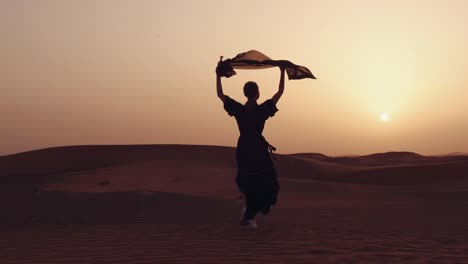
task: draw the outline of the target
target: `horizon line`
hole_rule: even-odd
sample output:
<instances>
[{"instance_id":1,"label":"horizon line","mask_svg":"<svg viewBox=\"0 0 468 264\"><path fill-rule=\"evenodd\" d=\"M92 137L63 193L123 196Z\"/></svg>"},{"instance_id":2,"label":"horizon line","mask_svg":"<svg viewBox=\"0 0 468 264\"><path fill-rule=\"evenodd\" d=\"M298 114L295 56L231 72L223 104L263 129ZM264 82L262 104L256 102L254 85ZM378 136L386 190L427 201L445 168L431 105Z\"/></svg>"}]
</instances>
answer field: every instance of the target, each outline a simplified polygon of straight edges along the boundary
<instances>
[{"instance_id":1,"label":"horizon line","mask_svg":"<svg viewBox=\"0 0 468 264\"><path fill-rule=\"evenodd\" d=\"M42 151L52 149L64 148L83 147L114 147L135 146L133 147L142 146L182 146L205 147L212 147L231 148L235 149L235 146L217 145L205 144L207 145L199 144L182 144L160 143L156 144L144 143L139 143L135 144L85 144L61 145L32 149L11 153L4 154L0 154L0 157L12 156L13 155L18 155L30 152ZM375 154L394 153L412 153L424 156L445 156L468 155L468 150L467 152L461 151L453 151L445 153L433 154L422 154L418 152L414 151L406 150L385 150L387 151L382 151L363 154L354 154L350 153L344 154L335 154L333 155L320 152L301 152L281 153L277 152L274 154L285 155L315 154L324 155L330 157L353 157L366 156Z\"/></svg>"}]
</instances>

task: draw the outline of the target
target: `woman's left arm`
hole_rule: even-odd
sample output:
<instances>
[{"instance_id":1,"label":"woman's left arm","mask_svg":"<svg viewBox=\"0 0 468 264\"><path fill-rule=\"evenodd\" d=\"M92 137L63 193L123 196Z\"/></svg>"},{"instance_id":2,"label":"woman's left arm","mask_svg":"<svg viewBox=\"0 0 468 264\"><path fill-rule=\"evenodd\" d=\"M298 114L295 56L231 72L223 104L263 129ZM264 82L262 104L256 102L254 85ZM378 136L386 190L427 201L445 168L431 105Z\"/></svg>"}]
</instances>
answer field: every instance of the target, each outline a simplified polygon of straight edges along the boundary
<instances>
[{"instance_id":1,"label":"woman's left arm","mask_svg":"<svg viewBox=\"0 0 468 264\"><path fill-rule=\"evenodd\" d=\"M218 66L216 69L216 83L217 95L223 103L225 101L226 97L226 95L224 95L221 81L221 77L218 71ZM223 58L221 55L220 60L218 63L218 65L222 62L222 58Z\"/></svg>"}]
</instances>

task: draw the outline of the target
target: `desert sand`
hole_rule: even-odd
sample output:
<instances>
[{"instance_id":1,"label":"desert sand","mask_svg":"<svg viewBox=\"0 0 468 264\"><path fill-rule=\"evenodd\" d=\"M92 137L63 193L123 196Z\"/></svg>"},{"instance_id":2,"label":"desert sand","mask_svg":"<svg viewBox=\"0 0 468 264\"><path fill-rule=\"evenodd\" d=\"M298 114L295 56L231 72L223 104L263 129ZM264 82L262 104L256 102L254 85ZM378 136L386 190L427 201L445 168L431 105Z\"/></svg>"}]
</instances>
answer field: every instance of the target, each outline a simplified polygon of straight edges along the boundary
<instances>
[{"instance_id":1,"label":"desert sand","mask_svg":"<svg viewBox=\"0 0 468 264\"><path fill-rule=\"evenodd\" d=\"M0 263L468 263L468 156L460 155L428 157L408 152L393 152L351 157L330 157L317 153L305 153L275 156L281 187L279 201L269 215L256 217L260 228L255 230L239 227L238 222L243 205L235 185L235 149L230 147L179 145L122 145L118 146L75 146L44 149L0 157Z\"/></svg>"}]
</instances>

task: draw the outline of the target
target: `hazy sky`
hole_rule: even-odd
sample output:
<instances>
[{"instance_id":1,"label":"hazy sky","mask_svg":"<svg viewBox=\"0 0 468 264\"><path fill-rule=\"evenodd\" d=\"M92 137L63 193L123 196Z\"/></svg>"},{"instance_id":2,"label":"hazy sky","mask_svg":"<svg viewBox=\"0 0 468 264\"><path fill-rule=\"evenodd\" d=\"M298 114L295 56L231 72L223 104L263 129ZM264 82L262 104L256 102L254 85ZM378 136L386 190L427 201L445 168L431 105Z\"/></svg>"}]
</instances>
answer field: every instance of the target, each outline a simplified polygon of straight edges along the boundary
<instances>
[{"instance_id":1,"label":"hazy sky","mask_svg":"<svg viewBox=\"0 0 468 264\"><path fill-rule=\"evenodd\" d=\"M458 151L468 152L468 15L468 1L378 1L374 0L334 1L272 1L213 1L189 0L184 1L54 0L0 0L0 155L53 146L84 144L194 144L235 146L238 134L235 120L225 113L215 91L215 66L221 54L227 58L255 48L274 59L286 59L309 68L319 79L287 81L285 93L278 104L279 111L275 117L267 122L264 135L282 153L305 152L321 152L327 154L363 154L396 150L414 151L424 154L437 154ZM247 80L257 81L261 90L261 101L270 98L277 90L280 70L276 69L238 71L238 75L222 81L226 94L244 103L242 87ZM390 120L384 123L380 118L383 113L389 115Z\"/></svg>"}]
</instances>

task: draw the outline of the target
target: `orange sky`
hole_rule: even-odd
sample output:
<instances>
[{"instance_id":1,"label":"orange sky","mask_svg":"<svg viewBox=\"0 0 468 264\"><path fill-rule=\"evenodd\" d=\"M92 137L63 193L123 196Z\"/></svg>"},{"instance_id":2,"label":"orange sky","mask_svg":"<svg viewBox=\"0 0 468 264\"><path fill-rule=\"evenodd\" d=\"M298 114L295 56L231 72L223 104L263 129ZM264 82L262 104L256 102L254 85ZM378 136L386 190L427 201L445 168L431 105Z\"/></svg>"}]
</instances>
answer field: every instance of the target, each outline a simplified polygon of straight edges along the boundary
<instances>
[{"instance_id":1,"label":"orange sky","mask_svg":"<svg viewBox=\"0 0 468 264\"><path fill-rule=\"evenodd\" d=\"M348 154L363 154L396 150L405 150L428 154L437 154L457 151L468 152L468 78L465 73L468 68L468 1L441 1L292 1L143 1L95 0L66 1L2 0L0 4L0 145L0 155L52 146L86 144L195 144L235 146L238 134L235 120L227 116L216 94L214 69L220 55L231 57L241 52L256 49L275 59L287 59L310 68L319 80L287 81L285 93L278 104L279 113L267 123L264 134L280 153L307 152L320 152L331 155ZM226 94L243 102L242 84L250 80L258 81L261 91L261 100L269 99L276 91L280 74L278 68L253 71L238 71L238 75L223 81ZM391 120L383 123L379 116L385 112Z\"/></svg>"}]
</instances>

